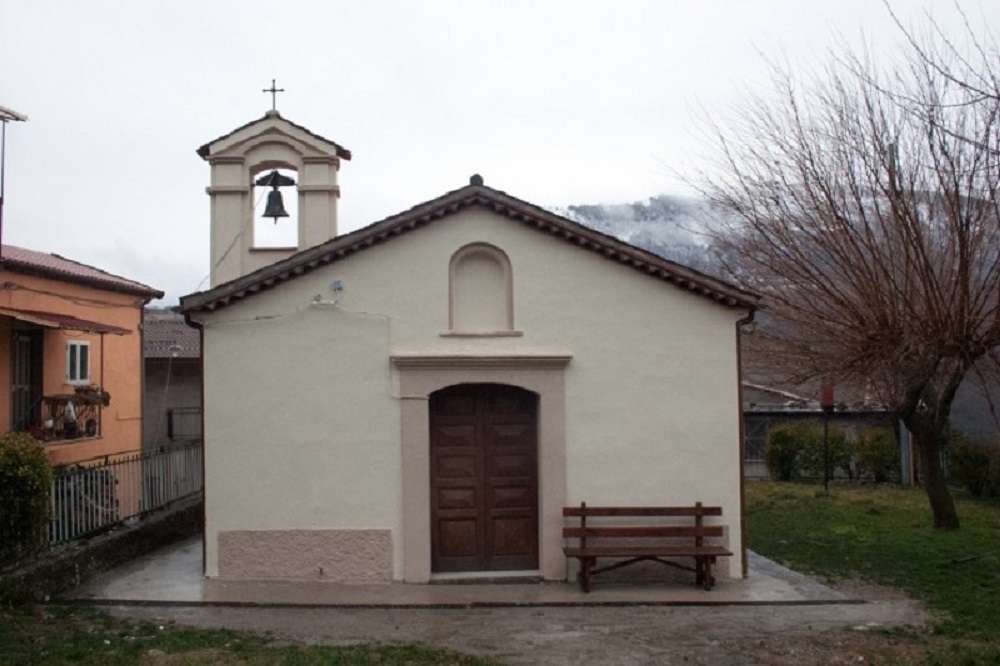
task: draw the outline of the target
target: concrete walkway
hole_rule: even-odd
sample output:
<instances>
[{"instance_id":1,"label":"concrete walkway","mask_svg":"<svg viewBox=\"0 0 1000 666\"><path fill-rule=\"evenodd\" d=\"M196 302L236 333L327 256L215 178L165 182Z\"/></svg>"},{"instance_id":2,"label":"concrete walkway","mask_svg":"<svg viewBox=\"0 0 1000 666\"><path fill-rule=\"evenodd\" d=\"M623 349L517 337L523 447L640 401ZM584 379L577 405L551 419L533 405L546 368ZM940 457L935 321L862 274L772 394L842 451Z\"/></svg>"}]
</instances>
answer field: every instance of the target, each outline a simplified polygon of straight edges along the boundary
<instances>
[{"instance_id":1,"label":"concrete walkway","mask_svg":"<svg viewBox=\"0 0 1000 666\"><path fill-rule=\"evenodd\" d=\"M201 574L201 540L196 538L173 545L104 574L67 595L63 599L111 605L205 605L228 606L400 608L463 608L520 606L543 607L549 606L708 605L811 605L860 603L816 581L754 554L750 555L750 575L744 580L720 579L714 590L706 592L695 586L690 575L668 583L634 583L598 580L591 594L583 594L575 584L563 583L447 584L419 585L396 583L376 585L349 585L311 581L232 581L206 580Z\"/></svg>"},{"instance_id":2,"label":"concrete walkway","mask_svg":"<svg viewBox=\"0 0 1000 666\"><path fill-rule=\"evenodd\" d=\"M860 587L864 603L758 556L750 556L751 575L744 581L723 581L708 594L685 582L646 584L602 583L588 596L570 584L416 585L399 584L352 586L312 582L228 582L204 580L201 575L201 542L193 540L175 545L106 574L68 596L80 602L104 604L108 612L120 618L211 628L225 628L271 634L275 640L330 644L419 643L494 657L507 664L634 666L658 664L805 666L890 662L899 646L874 628L924 623L925 615L919 604L884 590Z\"/></svg>"}]
</instances>

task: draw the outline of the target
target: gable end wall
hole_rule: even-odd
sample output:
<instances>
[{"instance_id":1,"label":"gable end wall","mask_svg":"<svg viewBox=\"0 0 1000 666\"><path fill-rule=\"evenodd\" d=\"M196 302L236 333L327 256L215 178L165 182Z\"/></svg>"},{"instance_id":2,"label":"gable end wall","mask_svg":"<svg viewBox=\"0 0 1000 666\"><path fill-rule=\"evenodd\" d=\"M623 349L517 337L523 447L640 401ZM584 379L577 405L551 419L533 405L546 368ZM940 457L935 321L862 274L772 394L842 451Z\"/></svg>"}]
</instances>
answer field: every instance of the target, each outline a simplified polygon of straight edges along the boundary
<instances>
[{"instance_id":1,"label":"gable end wall","mask_svg":"<svg viewBox=\"0 0 1000 666\"><path fill-rule=\"evenodd\" d=\"M722 505L730 550L739 553L739 415L735 323L747 313L727 308L479 208L472 208L271 289L216 313L195 314L205 325L207 574L219 575L218 538L219 532L265 530L386 530L392 541L392 576L402 579L404 568L400 405L427 397L402 395L391 355L571 355L565 374L566 504L640 505L705 503ZM482 338L442 336L448 326L448 264L455 250L474 242L494 244L509 256L512 269L514 327L524 335ZM742 575L738 556L722 562L720 574ZM344 286L338 295L329 288L336 279ZM324 304L309 305L317 295Z\"/></svg>"}]
</instances>

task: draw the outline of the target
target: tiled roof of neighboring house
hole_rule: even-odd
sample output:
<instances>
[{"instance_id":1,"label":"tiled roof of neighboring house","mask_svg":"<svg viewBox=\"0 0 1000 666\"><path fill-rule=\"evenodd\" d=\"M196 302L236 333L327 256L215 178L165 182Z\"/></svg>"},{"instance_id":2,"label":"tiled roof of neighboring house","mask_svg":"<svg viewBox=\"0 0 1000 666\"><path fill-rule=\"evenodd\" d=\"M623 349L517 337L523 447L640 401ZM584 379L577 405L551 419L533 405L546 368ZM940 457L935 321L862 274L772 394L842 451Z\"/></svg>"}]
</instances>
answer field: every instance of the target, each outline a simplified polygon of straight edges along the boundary
<instances>
[{"instance_id":1,"label":"tiled roof of neighboring house","mask_svg":"<svg viewBox=\"0 0 1000 666\"><path fill-rule=\"evenodd\" d=\"M788 371L779 366L780 361L768 361L774 358L773 353L766 355L747 353L753 346L746 344L746 338L753 336L744 333L742 384L744 388L744 405L751 411L791 410L821 412L820 395L823 381L814 378L807 381L792 380ZM856 381L834 381L834 400L837 412L877 412L886 411L886 407L868 387ZM751 399L747 396L750 391L765 394L767 398Z\"/></svg>"},{"instance_id":2,"label":"tiled roof of neighboring house","mask_svg":"<svg viewBox=\"0 0 1000 666\"><path fill-rule=\"evenodd\" d=\"M89 265L52 253L47 253L4 244L0 253L0 264L3 268L16 272L34 274L119 292L134 294L151 298L162 298L163 292L142 283L119 276Z\"/></svg>"},{"instance_id":3,"label":"tiled roof of neighboring house","mask_svg":"<svg viewBox=\"0 0 1000 666\"><path fill-rule=\"evenodd\" d=\"M823 380L814 373L807 370L808 358L801 358L802 350L796 351L779 336L782 324L770 317L765 309L751 330L744 330L741 336L741 373L744 389L769 394L766 402L762 395L757 409L765 410L772 406L785 405L790 408L820 410L820 399ZM872 412L886 410L886 397L878 393L877 386L861 378L833 377L834 399L838 411Z\"/></svg>"},{"instance_id":4,"label":"tiled roof of neighboring house","mask_svg":"<svg viewBox=\"0 0 1000 666\"><path fill-rule=\"evenodd\" d=\"M820 404L818 400L813 399L786 390L771 386L763 385L748 381L742 381L743 390L750 390L765 394L768 398L767 405L779 405L791 408L792 407L800 409L820 409ZM759 403L750 403L751 407ZM749 402L745 398L745 402Z\"/></svg>"},{"instance_id":5,"label":"tiled roof of neighboring house","mask_svg":"<svg viewBox=\"0 0 1000 666\"><path fill-rule=\"evenodd\" d=\"M294 279L315 269L382 242L393 239L470 206L480 206L537 230L631 267L643 273L726 306L753 309L758 305L759 295L664 258L497 190L483 185L481 177L473 175L470 184L353 232L342 235L212 289L182 297L181 306L183 311L213 311L272 287L276 284Z\"/></svg>"},{"instance_id":6,"label":"tiled roof of neighboring house","mask_svg":"<svg viewBox=\"0 0 1000 666\"><path fill-rule=\"evenodd\" d=\"M212 144L225 139L256 123L276 117L311 136L334 146L338 157L343 159L350 160L352 155L350 151L334 141L316 133L303 126L296 123L282 116L276 111L269 111L261 118L253 120L238 127L233 130L206 143L197 149L197 154L204 159L210 156Z\"/></svg>"},{"instance_id":7,"label":"tiled roof of neighboring house","mask_svg":"<svg viewBox=\"0 0 1000 666\"><path fill-rule=\"evenodd\" d=\"M169 310L146 310L143 321L144 331L143 336L144 358L200 358L200 336L198 331L185 323L183 315Z\"/></svg>"}]
</instances>

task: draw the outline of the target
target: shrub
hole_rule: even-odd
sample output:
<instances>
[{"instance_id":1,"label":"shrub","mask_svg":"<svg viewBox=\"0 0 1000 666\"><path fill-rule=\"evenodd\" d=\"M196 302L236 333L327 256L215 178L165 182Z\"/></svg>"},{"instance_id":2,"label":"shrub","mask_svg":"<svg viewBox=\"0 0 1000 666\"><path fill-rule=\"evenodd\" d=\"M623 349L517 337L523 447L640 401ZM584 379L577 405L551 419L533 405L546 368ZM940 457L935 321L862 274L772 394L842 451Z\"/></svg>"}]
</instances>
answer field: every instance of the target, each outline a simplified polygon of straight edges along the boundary
<instances>
[{"instance_id":1,"label":"shrub","mask_svg":"<svg viewBox=\"0 0 1000 666\"><path fill-rule=\"evenodd\" d=\"M863 432L859 440L855 445L855 452L860 475L870 475L875 482L882 483L898 479L901 464L899 447L893 432L885 428L872 428Z\"/></svg>"},{"instance_id":2,"label":"shrub","mask_svg":"<svg viewBox=\"0 0 1000 666\"><path fill-rule=\"evenodd\" d=\"M826 458L822 423L816 421L787 422L771 429L768 436L767 461L769 473L773 479L787 481L804 476L810 478L824 478ZM843 430L831 424L828 431L829 461L831 477L841 470L851 479L855 478L853 447L848 441Z\"/></svg>"},{"instance_id":3,"label":"shrub","mask_svg":"<svg viewBox=\"0 0 1000 666\"><path fill-rule=\"evenodd\" d=\"M1000 495L1000 449L986 445L959 440L950 447L950 454L949 465L952 478L964 486L970 494L976 497Z\"/></svg>"},{"instance_id":4,"label":"shrub","mask_svg":"<svg viewBox=\"0 0 1000 666\"><path fill-rule=\"evenodd\" d=\"M805 433L804 424L794 423L786 423L770 429L767 443L766 462L771 479L782 481L790 481L800 477L801 463L800 457L805 446Z\"/></svg>"},{"instance_id":5,"label":"shrub","mask_svg":"<svg viewBox=\"0 0 1000 666\"><path fill-rule=\"evenodd\" d=\"M799 455L802 449L802 444L788 425L769 429L766 452L766 464L771 478L780 481L790 481L799 476Z\"/></svg>"},{"instance_id":6,"label":"shrub","mask_svg":"<svg viewBox=\"0 0 1000 666\"><path fill-rule=\"evenodd\" d=\"M1000 497L1000 451L995 446L990 449L992 455L989 474L989 479L986 490L989 497Z\"/></svg>"},{"instance_id":7,"label":"shrub","mask_svg":"<svg viewBox=\"0 0 1000 666\"><path fill-rule=\"evenodd\" d=\"M823 478L825 474L826 455L822 423L810 422L804 425L802 435L804 446L801 456L801 468L804 475L815 478ZM844 471L850 479L854 479L854 470L851 465L853 458L852 450L843 431L839 428L830 425L828 431L829 465L831 478L835 475L838 469Z\"/></svg>"},{"instance_id":8,"label":"shrub","mask_svg":"<svg viewBox=\"0 0 1000 666\"><path fill-rule=\"evenodd\" d=\"M32 552L44 545L47 535L50 489L52 481L52 471L43 449L37 440L25 433L8 433L0 435L0 562L13 560Z\"/></svg>"}]
</instances>

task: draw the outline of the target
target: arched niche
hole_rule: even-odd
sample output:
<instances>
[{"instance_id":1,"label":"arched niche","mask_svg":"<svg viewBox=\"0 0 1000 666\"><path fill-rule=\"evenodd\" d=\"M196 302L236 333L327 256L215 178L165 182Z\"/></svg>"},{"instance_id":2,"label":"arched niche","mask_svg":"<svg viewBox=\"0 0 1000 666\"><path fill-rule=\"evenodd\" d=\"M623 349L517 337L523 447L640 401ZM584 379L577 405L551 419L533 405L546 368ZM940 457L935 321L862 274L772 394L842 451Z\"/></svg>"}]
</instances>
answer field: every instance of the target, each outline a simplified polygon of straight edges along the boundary
<instances>
[{"instance_id":1,"label":"arched niche","mask_svg":"<svg viewBox=\"0 0 1000 666\"><path fill-rule=\"evenodd\" d=\"M449 306L449 333L460 335L477 335L516 334L514 330L512 282L511 264L506 254L501 249L486 243L473 243L460 248L451 258L449 270L450 291Z\"/></svg>"}]
</instances>

